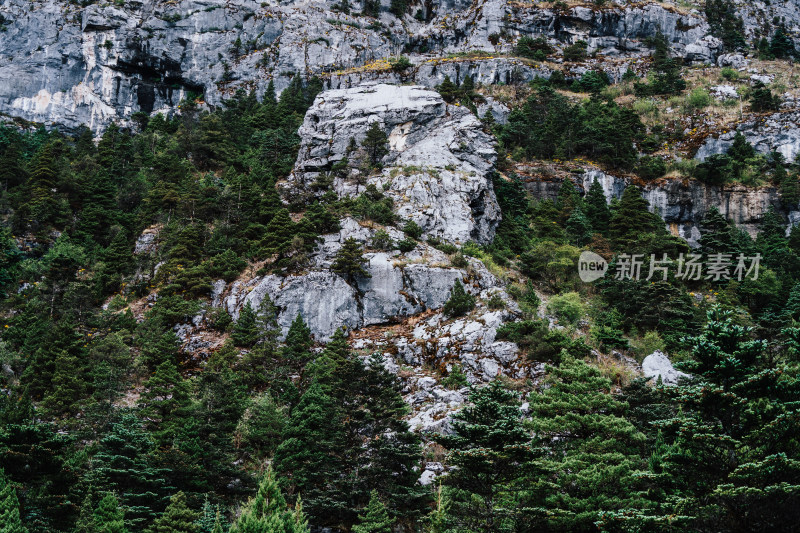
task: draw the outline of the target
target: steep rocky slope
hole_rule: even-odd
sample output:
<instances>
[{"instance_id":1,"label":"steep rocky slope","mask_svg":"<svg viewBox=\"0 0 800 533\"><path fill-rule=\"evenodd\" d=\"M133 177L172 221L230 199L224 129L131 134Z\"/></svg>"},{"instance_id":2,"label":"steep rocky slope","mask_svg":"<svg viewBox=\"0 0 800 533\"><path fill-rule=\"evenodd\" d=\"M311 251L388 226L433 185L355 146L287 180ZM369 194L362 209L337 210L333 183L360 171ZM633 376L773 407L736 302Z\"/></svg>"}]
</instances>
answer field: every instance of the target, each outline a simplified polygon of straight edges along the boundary
<instances>
[{"instance_id":1,"label":"steep rocky slope","mask_svg":"<svg viewBox=\"0 0 800 533\"><path fill-rule=\"evenodd\" d=\"M327 189L313 186L321 180L332 178L333 189L339 197L358 196L371 183L393 199L397 215L420 225L426 235L456 242L490 243L501 214L490 181L496 157L493 141L473 114L467 109L446 104L437 92L416 86L368 85L346 90L333 90L322 93L309 111L299 132L302 141L297 162L283 189L286 197L293 200L314 190L321 196ZM372 122L388 133L388 154L384 159L382 172L375 176L359 167L351 147L361 144ZM348 163L346 168L334 173L334 167Z\"/></svg>"},{"instance_id":2,"label":"steep rocky slope","mask_svg":"<svg viewBox=\"0 0 800 533\"><path fill-rule=\"evenodd\" d=\"M534 197L555 200L564 179L571 179L581 191L587 191L595 179L600 183L608 200L621 198L626 187L632 183L643 186L643 195L648 201L651 211L656 212L663 218L672 233L685 239L694 247L702 235L698 224L712 207L716 207L726 217L755 237L765 213L771 208L787 214L787 232L800 218L800 205L786 205L782 199L777 188L773 186L749 187L736 183L719 186L705 184L697 180L665 177L654 182L643 183L631 177L618 176L596 169L589 168L578 176L562 177L545 176L535 168L521 164L516 170L525 181L525 185Z\"/></svg>"},{"instance_id":3,"label":"steep rocky slope","mask_svg":"<svg viewBox=\"0 0 800 533\"><path fill-rule=\"evenodd\" d=\"M333 88L350 82L353 75L361 80L390 75L379 61L405 52L417 66L406 74L428 87L443 77L425 61L451 53L483 49L494 55L509 52L520 35L546 36L558 50L580 39L607 58L647 56L650 51L644 41L661 31L669 40L674 52L689 61L715 62L722 49L719 40L709 35L709 26L700 13L661 3L621 2L604 6L550 7L499 0L417 3L400 19L384 5L378 17L356 16L332 11L334 2L259 2L244 0L123 1L112 4L90 3L84 7L64 0L9 0L0 7L0 112L24 119L70 127L86 124L98 132L112 121L125 123L134 112L171 112L185 96L200 95L210 105L217 105L237 88L255 89L260 95L272 79L279 92L295 74L320 76ZM501 62L489 68L478 65L468 68L485 72L496 81L505 81L515 66ZM792 17L791 7L762 7L747 27L750 32L763 17L774 13ZM625 66L609 68L619 75Z\"/></svg>"}]
</instances>

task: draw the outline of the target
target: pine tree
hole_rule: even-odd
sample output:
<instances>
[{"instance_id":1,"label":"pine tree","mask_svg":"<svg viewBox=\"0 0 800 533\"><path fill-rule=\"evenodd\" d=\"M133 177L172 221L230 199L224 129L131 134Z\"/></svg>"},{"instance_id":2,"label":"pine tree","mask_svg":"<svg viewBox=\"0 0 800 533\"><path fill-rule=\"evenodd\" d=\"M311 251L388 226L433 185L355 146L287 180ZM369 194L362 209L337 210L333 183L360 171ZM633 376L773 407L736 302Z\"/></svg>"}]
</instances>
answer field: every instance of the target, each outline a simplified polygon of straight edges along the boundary
<instances>
[{"instance_id":1,"label":"pine tree","mask_svg":"<svg viewBox=\"0 0 800 533\"><path fill-rule=\"evenodd\" d=\"M18 502L16 491L11 482L5 475L2 469L0 469L0 533L28 533L21 520L19 501Z\"/></svg>"},{"instance_id":2,"label":"pine tree","mask_svg":"<svg viewBox=\"0 0 800 533\"><path fill-rule=\"evenodd\" d=\"M609 392L613 384L598 369L580 360L565 359L558 368L551 368L545 386L529 396L531 419L527 426L535 436L534 444L544 453L533 462L526 508L531 509L529 521L544 530L569 531L591 531L601 512L635 509L643 504L637 496L636 473L640 466L639 447L646 439L632 424L623 418L627 405L614 398Z\"/></svg>"},{"instance_id":3,"label":"pine tree","mask_svg":"<svg viewBox=\"0 0 800 533\"><path fill-rule=\"evenodd\" d=\"M239 516L232 526L229 533L306 533L310 531L303 511L299 506L292 511L287 505L271 467L269 467L260 482L256 495L244 505Z\"/></svg>"},{"instance_id":4,"label":"pine tree","mask_svg":"<svg viewBox=\"0 0 800 533\"><path fill-rule=\"evenodd\" d=\"M461 316L474 309L476 302L475 297L466 292L460 280L456 280L451 290L449 299L445 303L443 310L444 314L450 317L456 317Z\"/></svg>"},{"instance_id":5,"label":"pine tree","mask_svg":"<svg viewBox=\"0 0 800 533\"><path fill-rule=\"evenodd\" d=\"M251 347L257 343L260 337L259 330L256 323L257 319L256 314L248 300L240 312L239 317L235 323L231 337L237 346L247 347Z\"/></svg>"},{"instance_id":6,"label":"pine tree","mask_svg":"<svg viewBox=\"0 0 800 533\"><path fill-rule=\"evenodd\" d=\"M187 506L186 497L183 492L179 492L171 497L169 504L164 512L149 529L149 533L199 533L199 527L197 523L199 515Z\"/></svg>"},{"instance_id":7,"label":"pine tree","mask_svg":"<svg viewBox=\"0 0 800 533\"><path fill-rule=\"evenodd\" d=\"M454 84L448 74L444 80L441 84L436 86L436 89L442 97L446 102L450 103L454 102L458 95L458 86Z\"/></svg>"},{"instance_id":8,"label":"pine tree","mask_svg":"<svg viewBox=\"0 0 800 533\"><path fill-rule=\"evenodd\" d=\"M800 201L800 185L798 182L798 177L792 173L784 172L785 174L779 183L782 203L789 209L795 209Z\"/></svg>"},{"instance_id":9,"label":"pine tree","mask_svg":"<svg viewBox=\"0 0 800 533\"><path fill-rule=\"evenodd\" d=\"M756 153L754 147L747 141L745 136L740 132L737 131L730 147L727 152L728 157L741 164L746 163L748 159L754 157Z\"/></svg>"},{"instance_id":10,"label":"pine tree","mask_svg":"<svg viewBox=\"0 0 800 533\"><path fill-rule=\"evenodd\" d=\"M612 216L609 223L609 234L619 248L626 253L632 253L632 248L641 236L653 233L660 234L666 233L663 223L658 216L648 211L648 201L642 197L641 190L635 186L628 186L624 192L618 207Z\"/></svg>"},{"instance_id":11,"label":"pine tree","mask_svg":"<svg viewBox=\"0 0 800 533\"><path fill-rule=\"evenodd\" d=\"M51 391L44 397L43 402L48 411L56 415L67 414L73 414L77 412L81 400L85 399L88 386L86 379L88 372L78 357L63 349L56 357Z\"/></svg>"},{"instance_id":12,"label":"pine tree","mask_svg":"<svg viewBox=\"0 0 800 533\"><path fill-rule=\"evenodd\" d=\"M399 380L384 369L380 358L372 359L367 367L350 353L343 333L338 332L323 354L314 364L312 374L315 379L291 414L281 443L274 457L275 468L290 481L289 495L301 494L315 525L348 528L357 521L357 510L368 504L371 489L376 489L392 517L417 517L426 504L426 489L417 483L418 474L413 470L419 459L419 437L409 432L405 418L408 408L401 397Z\"/></svg>"},{"instance_id":13,"label":"pine tree","mask_svg":"<svg viewBox=\"0 0 800 533\"><path fill-rule=\"evenodd\" d=\"M606 233L611 216L611 214L602 186L597 179L594 179L585 198L586 210L586 215L590 223L593 230L598 233Z\"/></svg>"},{"instance_id":14,"label":"pine tree","mask_svg":"<svg viewBox=\"0 0 800 533\"><path fill-rule=\"evenodd\" d=\"M370 498L369 503L365 509L363 515L359 514L359 524L353 527L353 533L391 533L392 529L392 522L383 504L380 500L377 491L373 490L370 494Z\"/></svg>"},{"instance_id":15,"label":"pine tree","mask_svg":"<svg viewBox=\"0 0 800 533\"><path fill-rule=\"evenodd\" d=\"M346 239L337 253L331 267L331 271L343 277L348 283L352 284L356 282L356 278L361 277L372 277L363 265L369 262L363 256L363 249L361 244L352 237Z\"/></svg>"},{"instance_id":16,"label":"pine tree","mask_svg":"<svg viewBox=\"0 0 800 533\"><path fill-rule=\"evenodd\" d=\"M751 109L755 112L764 112L777 111L780 107L781 100L780 96L773 94L770 88L766 87L762 82L758 81L753 85L750 97Z\"/></svg>"},{"instance_id":17,"label":"pine tree","mask_svg":"<svg viewBox=\"0 0 800 533\"><path fill-rule=\"evenodd\" d=\"M699 243L701 247L702 252L706 254L719 253L724 253L729 254L737 251L734 242L735 236L733 227L727 219L722 215L717 207L713 205L700 222L700 226L702 233Z\"/></svg>"},{"instance_id":18,"label":"pine tree","mask_svg":"<svg viewBox=\"0 0 800 533\"><path fill-rule=\"evenodd\" d=\"M784 368L775 365L766 349L766 342L752 338L752 330L735 323L732 313L713 307L707 314L707 322L701 334L691 340L692 357L682 368L691 373L692 379L668 390L675 403L682 407L677 414L660 422L667 449L661 462L668 494L664 502L664 514L677 512L691 515L693 529L725 532L770 530L776 527L775 517L796 521L800 515L800 462L796 458L800 449L797 439L788 435L797 433L797 422L785 423L800 397L800 382L795 374L787 375Z\"/></svg>"},{"instance_id":19,"label":"pine tree","mask_svg":"<svg viewBox=\"0 0 800 533\"><path fill-rule=\"evenodd\" d=\"M141 531L166 507L169 493L173 489L165 478L165 471L155 466L152 454L155 444L149 434L142 429L140 420L131 414L123 414L118 421L112 425L111 432L100 440L99 449L92 459L92 469L88 480L97 488L118 493L127 517L126 522L132 531ZM117 512L116 497L109 493L95 510L95 516L105 506L107 512Z\"/></svg>"},{"instance_id":20,"label":"pine tree","mask_svg":"<svg viewBox=\"0 0 800 533\"><path fill-rule=\"evenodd\" d=\"M371 123L364 139L361 143L365 150L373 167L379 167L384 156L389 153L387 136L377 121Z\"/></svg>"},{"instance_id":21,"label":"pine tree","mask_svg":"<svg viewBox=\"0 0 800 533\"><path fill-rule=\"evenodd\" d=\"M207 494L199 517L197 521L199 532L197 533L214 533L215 525L221 522L219 506L210 503Z\"/></svg>"},{"instance_id":22,"label":"pine tree","mask_svg":"<svg viewBox=\"0 0 800 533\"><path fill-rule=\"evenodd\" d=\"M770 54L776 58L790 58L796 56L796 50L793 41L785 32L784 28L778 27L770 40L769 48Z\"/></svg>"},{"instance_id":23,"label":"pine tree","mask_svg":"<svg viewBox=\"0 0 800 533\"><path fill-rule=\"evenodd\" d=\"M565 223L565 228L569 236L572 243L577 246L583 246L590 242L592 238L592 226L580 207L575 207Z\"/></svg>"},{"instance_id":24,"label":"pine tree","mask_svg":"<svg viewBox=\"0 0 800 533\"><path fill-rule=\"evenodd\" d=\"M265 252L270 254L277 253L280 258L284 257L291 245L292 239L295 234L295 224L291 219L289 212L285 208L281 208L267 225L264 231L264 237L262 241Z\"/></svg>"},{"instance_id":25,"label":"pine tree","mask_svg":"<svg viewBox=\"0 0 800 533\"><path fill-rule=\"evenodd\" d=\"M449 507L447 515L448 525L460 531L501 531L514 530L515 514L512 508L515 485L521 478L524 465L528 463L532 456L529 437L523 426L518 401L515 394L505 389L499 381L494 381L485 387L470 392L469 404L453 416L452 434L436 436L436 441L448 449L448 463L454 468L442 481L448 487Z\"/></svg>"},{"instance_id":26,"label":"pine tree","mask_svg":"<svg viewBox=\"0 0 800 533\"><path fill-rule=\"evenodd\" d=\"M25 203L33 222L40 224L48 224L54 222L58 214L57 201L52 190L56 188L58 177L58 168L56 158L56 154L53 143L47 143L39 152L33 162L27 183L29 197Z\"/></svg>"},{"instance_id":27,"label":"pine tree","mask_svg":"<svg viewBox=\"0 0 800 533\"><path fill-rule=\"evenodd\" d=\"M121 507L117 498L113 493L107 493L100 501L94 512L94 521L97 533L127 533L124 517L125 517L125 510Z\"/></svg>"},{"instance_id":28,"label":"pine tree","mask_svg":"<svg viewBox=\"0 0 800 533\"><path fill-rule=\"evenodd\" d=\"M158 443L164 445L171 444L176 437L182 420L188 413L190 398L188 385L179 374L176 363L172 361L164 361L148 379L145 383L145 390L142 394L139 403L142 410L142 414Z\"/></svg>"},{"instance_id":29,"label":"pine tree","mask_svg":"<svg viewBox=\"0 0 800 533\"><path fill-rule=\"evenodd\" d=\"M73 533L96 533L97 529L94 516L94 496L92 488L90 487L81 505L78 519Z\"/></svg>"}]
</instances>

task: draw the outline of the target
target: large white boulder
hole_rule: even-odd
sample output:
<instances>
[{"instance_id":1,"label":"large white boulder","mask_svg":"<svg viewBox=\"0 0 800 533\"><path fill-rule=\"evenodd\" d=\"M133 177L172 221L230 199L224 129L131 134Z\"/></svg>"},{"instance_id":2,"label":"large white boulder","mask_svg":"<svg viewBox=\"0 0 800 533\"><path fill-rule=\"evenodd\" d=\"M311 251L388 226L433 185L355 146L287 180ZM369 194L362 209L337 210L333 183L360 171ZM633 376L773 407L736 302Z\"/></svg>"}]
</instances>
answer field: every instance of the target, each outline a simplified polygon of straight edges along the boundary
<instances>
[{"instance_id":1,"label":"large white boulder","mask_svg":"<svg viewBox=\"0 0 800 533\"><path fill-rule=\"evenodd\" d=\"M677 384L680 378L690 377L689 375L675 369L666 355L660 351L656 351L646 357L642 363L642 370L645 376L656 380L660 377L662 381L665 385L673 385Z\"/></svg>"},{"instance_id":2,"label":"large white boulder","mask_svg":"<svg viewBox=\"0 0 800 533\"><path fill-rule=\"evenodd\" d=\"M445 103L437 92L423 87L369 83L352 88L331 90L321 93L310 108L300 129L301 147L292 173L281 187L288 199L309 195L313 184L326 176L333 176L332 186L340 197L357 196L363 192L366 184L373 184L393 200L396 213L404 220L412 220L421 226L426 234L453 242L490 242L501 217L491 180L496 159L495 144L478 119L466 108ZM354 153L348 150L352 138L359 147L374 122L387 134L389 154L383 158L383 171L369 175L357 166ZM333 166L347 160L350 168L335 170ZM324 194L327 190L319 189L316 194Z\"/></svg>"}]
</instances>

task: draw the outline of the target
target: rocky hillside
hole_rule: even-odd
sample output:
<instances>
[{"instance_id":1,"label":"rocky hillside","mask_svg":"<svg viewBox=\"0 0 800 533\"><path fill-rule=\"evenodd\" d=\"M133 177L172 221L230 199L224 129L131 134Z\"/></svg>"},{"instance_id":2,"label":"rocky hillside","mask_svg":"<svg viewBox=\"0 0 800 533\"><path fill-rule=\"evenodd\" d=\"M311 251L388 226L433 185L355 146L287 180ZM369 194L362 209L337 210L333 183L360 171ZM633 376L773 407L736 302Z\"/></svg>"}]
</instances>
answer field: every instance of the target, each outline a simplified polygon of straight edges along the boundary
<instances>
[{"instance_id":1,"label":"rocky hillside","mask_svg":"<svg viewBox=\"0 0 800 533\"><path fill-rule=\"evenodd\" d=\"M700 10L666 3L619 1L600 5L544 4L498 1L403 3L404 11L387 3L363 6L359 2L344 10L334 2L258 2L245 0L77 2L62 0L8 0L0 8L0 112L29 120L73 128L85 124L99 133L112 121L125 125L134 113L173 112L184 97L201 97L206 104L216 106L240 87L262 93L271 80L280 93L295 74L320 77L331 88L367 79L397 79L386 60L404 53L413 65L400 77L431 87L449 73L453 79L471 73L479 83L508 82L518 63L505 60L477 60L454 71L446 64L439 68L437 57L479 51L491 58L510 53L520 36L543 36L559 51L580 40L588 43L588 52L598 51L613 77L620 77L629 61L635 63L651 52L646 40L662 32L675 54L692 63L738 62L729 55ZM743 32L748 40L771 32L771 20L797 21L798 3L794 0L756 6L745 2ZM521 68L525 71L548 72L532 65Z\"/></svg>"},{"instance_id":2,"label":"rocky hillside","mask_svg":"<svg viewBox=\"0 0 800 533\"><path fill-rule=\"evenodd\" d=\"M0 531L17 533L290 531L297 533L492 531L795 531L798 520L800 365L800 73L800 1L454 0L6 0L0 4L0 522Z\"/></svg>"}]
</instances>

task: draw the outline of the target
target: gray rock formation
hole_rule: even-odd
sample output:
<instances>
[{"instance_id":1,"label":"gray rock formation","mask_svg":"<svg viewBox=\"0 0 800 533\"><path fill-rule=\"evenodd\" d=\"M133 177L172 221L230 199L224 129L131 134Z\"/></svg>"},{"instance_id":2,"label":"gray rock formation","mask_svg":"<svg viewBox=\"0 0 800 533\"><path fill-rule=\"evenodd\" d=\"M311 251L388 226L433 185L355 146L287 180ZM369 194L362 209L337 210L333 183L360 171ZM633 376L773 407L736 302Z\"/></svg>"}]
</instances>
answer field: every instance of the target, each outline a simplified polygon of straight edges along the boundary
<instances>
[{"instance_id":1,"label":"gray rock formation","mask_svg":"<svg viewBox=\"0 0 800 533\"><path fill-rule=\"evenodd\" d=\"M299 314L305 319L317 341L325 341L342 325L352 329L373 325L391 323L430 309L440 309L444 304L455 281L466 279L465 272L449 265L448 257L426 244L419 244L417 249L405 254L398 252L367 252L364 256L368 261L365 267L371 277L359 279L355 287L350 285L341 277L326 270L342 242L350 236L368 244L376 229L363 228L350 218L343 222L343 229L339 234L327 235L312 260L318 268L300 275L286 276L268 275L243 282L237 281L224 291L215 285L215 298L235 319L246 302L256 310L265 297L269 297L279 310L278 322L285 334L294 318ZM471 283L466 288L479 296L488 297L490 291L500 291L501 283L478 262L473 260ZM355 228L366 230L359 233ZM502 351L498 346L495 351Z\"/></svg>"},{"instance_id":2,"label":"gray rock formation","mask_svg":"<svg viewBox=\"0 0 800 533\"><path fill-rule=\"evenodd\" d=\"M357 155L348 151L351 137L359 146L374 121L388 134L389 153L384 159L384 167L380 173L373 175L354 167L345 175L335 174L332 186L340 197L358 195L368 183L374 184L394 200L395 210L402 219L417 222L427 235L455 242L475 241L483 244L491 241L501 216L490 179L496 158L493 139L484 131L480 121L466 108L446 104L437 92L418 86L398 86L382 84L366 84L354 88L332 90L321 93L307 113L299 133L302 139L297 161L286 183L280 185L288 198L307 194L313 184L332 172L335 165Z\"/></svg>"},{"instance_id":3,"label":"gray rock formation","mask_svg":"<svg viewBox=\"0 0 800 533\"><path fill-rule=\"evenodd\" d=\"M547 36L558 49L581 38L608 57L648 55L649 50L642 42L660 31L669 38L675 53L690 61L713 62L719 52L717 40L709 37L707 22L697 13L684 14L663 4L609 5L599 9L578 6L564 10L517 4L508 0L436 0L419 6L422 21L407 14L402 20L389 13L386 1L379 18L348 15L332 11L334 0L256 2L252 0L134 0L111 4L94 3L84 6L65 0L6 0L0 7L0 112L29 120L73 128L85 123L98 132L114 121L125 125L133 112L170 112L189 94L199 95L213 107L240 87L261 94L272 79L280 92L295 74L322 76L332 88L352 86L366 80L403 81L401 76L369 65L405 51L419 67L408 74L416 82L432 87L447 75L455 79L465 75L460 62L428 61L452 53L481 50L493 53L510 51L519 35ZM484 82L527 81L540 70L524 64L500 60L476 62L467 67L471 75ZM791 9L769 8L770 12L796 15Z\"/></svg>"},{"instance_id":4,"label":"gray rock formation","mask_svg":"<svg viewBox=\"0 0 800 533\"><path fill-rule=\"evenodd\" d=\"M711 155L725 153L730 147L737 131L742 133L758 152L765 154L776 152L781 153L787 161L794 161L800 153L800 111L785 111L757 117L739 124L736 130L723 133L715 137L710 137L699 148L696 153L695 158L702 161Z\"/></svg>"},{"instance_id":5,"label":"gray rock formation","mask_svg":"<svg viewBox=\"0 0 800 533\"><path fill-rule=\"evenodd\" d=\"M800 220L800 206L787 206L783 204L778 190L774 187L751 188L737 183L714 187L692 179L662 179L644 186L643 195L649 202L651 211L657 211L673 234L686 239L691 246L696 246L701 235L699 224L711 207L717 207L722 214L753 236L757 234L763 215L772 207L787 216L787 230ZM573 180L581 190L588 190L595 178L600 183L608 200L621 197L631 180L596 170L589 170ZM562 180L545 179L534 175L524 185L537 198L556 199Z\"/></svg>"},{"instance_id":6,"label":"gray rock formation","mask_svg":"<svg viewBox=\"0 0 800 533\"><path fill-rule=\"evenodd\" d=\"M645 377L656 380L660 377L662 381L665 385L676 385L680 379L690 377L688 374L677 370L673 367L668 357L659 350L645 357L642 363L642 371Z\"/></svg>"}]
</instances>

